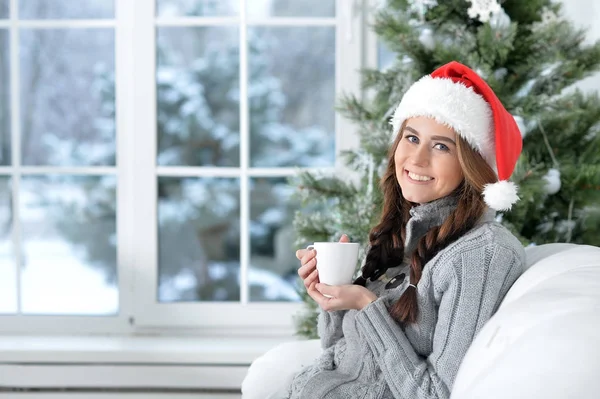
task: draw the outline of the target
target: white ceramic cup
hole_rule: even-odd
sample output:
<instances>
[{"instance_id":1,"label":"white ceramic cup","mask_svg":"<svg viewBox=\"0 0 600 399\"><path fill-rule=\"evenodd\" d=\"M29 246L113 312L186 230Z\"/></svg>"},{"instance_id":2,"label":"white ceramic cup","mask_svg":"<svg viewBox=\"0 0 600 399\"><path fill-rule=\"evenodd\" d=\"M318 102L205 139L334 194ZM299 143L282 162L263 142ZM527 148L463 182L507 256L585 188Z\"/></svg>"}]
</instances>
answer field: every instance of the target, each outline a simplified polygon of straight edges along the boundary
<instances>
[{"instance_id":1,"label":"white ceramic cup","mask_svg":"<svg viewBox=\"0 0 600 399\"><path fill-rule=\"evenodd\" d=\"M329 285L341 285L350 284L357 267L359 243L332 242L316 242L306 248L308 249L316 249L316 254L317 268L320 282Z\"/></svg>"}]
</instances>

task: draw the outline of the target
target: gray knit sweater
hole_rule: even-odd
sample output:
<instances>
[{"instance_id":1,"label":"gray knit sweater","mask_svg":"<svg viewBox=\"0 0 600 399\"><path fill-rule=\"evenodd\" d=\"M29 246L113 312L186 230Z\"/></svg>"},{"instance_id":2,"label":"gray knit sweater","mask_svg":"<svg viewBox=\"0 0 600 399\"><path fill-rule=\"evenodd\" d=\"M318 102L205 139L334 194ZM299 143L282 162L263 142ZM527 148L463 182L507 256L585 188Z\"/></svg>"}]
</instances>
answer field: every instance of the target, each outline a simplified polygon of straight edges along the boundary
<instances>
[{"instance_id":1,"label":"gray knit sweater","mask_svg":"<svg viewBox=\"0 0 600 399\"><path fill-rule=\"evenodd\" d=\"M292 382L288 399L394 399L449 398L459 366L474 337L497 309L504 296L523 270L525 255L522 245L508 230L494 220L494 212L490 210L472 230L440 252L424 267L422 277L418 284L419 321L403 328L390 317L388 309L407 288L409 278L408 255L403 264L390 269L376 281L368 281L367 287L377 295L378 299L361 310L321 312L318 327L324 352L316 362L299 373ZM405 253L410 254L421 237L433 226L440 225L456 205L456 199L448 197L430 203L413 207L407 227Z\"/></svg>"}]
</instances>

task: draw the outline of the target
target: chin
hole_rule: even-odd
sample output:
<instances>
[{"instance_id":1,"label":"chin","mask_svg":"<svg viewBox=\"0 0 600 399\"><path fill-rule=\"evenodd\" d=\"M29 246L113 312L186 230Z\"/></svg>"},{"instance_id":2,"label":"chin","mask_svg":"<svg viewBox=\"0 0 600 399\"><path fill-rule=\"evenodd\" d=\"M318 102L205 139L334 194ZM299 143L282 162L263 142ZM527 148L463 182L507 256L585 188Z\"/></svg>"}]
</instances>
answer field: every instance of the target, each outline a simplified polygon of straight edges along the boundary
<instances>
[{"instance_id":1,"label":"chin","mask_svg":"<svg viewBox=\"0 0 600 399\"><path fill-rule=\"evenodd\" d=\"M431 201L430 199L429 199L425 196L408 192L409 193L405 193L405 191L402 192L403 196L407 201L415 203L423 203Z\"/></svg>"}]
</instances>

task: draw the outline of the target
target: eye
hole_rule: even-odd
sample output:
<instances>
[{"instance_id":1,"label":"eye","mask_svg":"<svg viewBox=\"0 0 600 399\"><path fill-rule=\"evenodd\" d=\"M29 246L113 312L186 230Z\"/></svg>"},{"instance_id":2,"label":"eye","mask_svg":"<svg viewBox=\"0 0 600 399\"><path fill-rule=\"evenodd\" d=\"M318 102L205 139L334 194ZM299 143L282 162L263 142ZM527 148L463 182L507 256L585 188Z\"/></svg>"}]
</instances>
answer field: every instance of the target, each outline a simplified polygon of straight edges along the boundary
<instances>
[{"instance_id":1,"label":"eye","mask_svg":"<svg viewBox=\"0 0 600 399\"><path fill-rule=\"evenodd\" d=\"M407 138L405 139L412 143L418 143L419 141L418 137L413 135L408 135L404 137Z\"/></svg>"},{"instance_id":2,"label":"eye","mask_svg":"<svg viewBox=\"0 0 600 399\"><path fill-rule=\"evenodd\" d=\"M444 151L446 152L450 150L449 147L444 144L440 143L438 143L433 147L439 150Z\"/></svg>"}]
</instances>

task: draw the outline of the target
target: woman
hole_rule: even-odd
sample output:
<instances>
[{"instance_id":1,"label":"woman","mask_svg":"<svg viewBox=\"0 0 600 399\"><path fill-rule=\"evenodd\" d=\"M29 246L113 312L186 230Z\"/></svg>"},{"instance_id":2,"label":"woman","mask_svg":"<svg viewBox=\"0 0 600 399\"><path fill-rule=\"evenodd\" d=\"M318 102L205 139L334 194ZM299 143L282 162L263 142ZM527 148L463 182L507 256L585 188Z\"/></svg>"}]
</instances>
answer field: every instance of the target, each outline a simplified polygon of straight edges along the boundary
<instances>
[{"instance_id":1,"label":"woman","mask_svg":"<svg viewBox=\"0 0 600 399\"><path fill-rule=\"evenodd\" d=\"M297 374L283 397L309 399L334 398L449 398L460 363L477 333L497 309L508 290L522 272L525 255L521 244L508 230L494 220L495 210L506 210L518 199L515 186L508 181L521 150L521 135L513 118L504 108L489 86L471 69L455 61L443 66L414 84L405 94L393 117L392 123L395 136L382 184L384 203L380 223L369 233L370 246L360 275L352 285L330 286L319 283L314 250L299 250L296 255L301 261L299 273L309 294L322 308L318 326L323 352L317 360Z\"/></svg>"}]
</instances>

